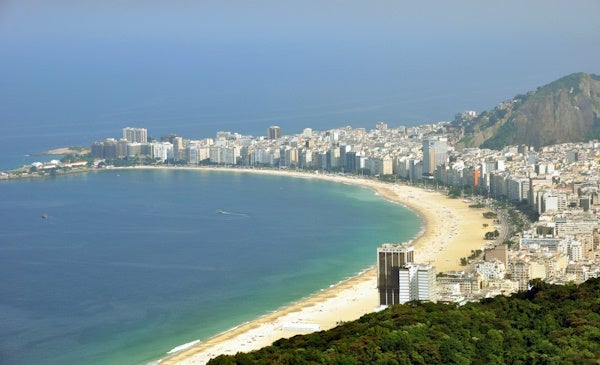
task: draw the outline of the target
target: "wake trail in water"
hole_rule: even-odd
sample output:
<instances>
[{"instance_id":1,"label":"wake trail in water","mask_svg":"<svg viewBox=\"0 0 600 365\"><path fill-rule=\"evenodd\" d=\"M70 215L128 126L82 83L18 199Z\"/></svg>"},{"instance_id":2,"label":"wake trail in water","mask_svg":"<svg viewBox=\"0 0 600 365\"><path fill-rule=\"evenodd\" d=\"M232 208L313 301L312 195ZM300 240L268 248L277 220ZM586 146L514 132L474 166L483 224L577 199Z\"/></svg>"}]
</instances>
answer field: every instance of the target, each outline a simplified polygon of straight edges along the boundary
<instances>
[{"instance_id":1,"label":"wake trail in water","mask_svg":"<svg viewBox=\"0 0 600 365\"><path fill-rule=\"evenodd\" d=\"M219 214L233 216L245 217L249 217L249 215L244 213L229 212L227 211L221 210L217 210L216 213Z\"/></svg>"}]
</instances>

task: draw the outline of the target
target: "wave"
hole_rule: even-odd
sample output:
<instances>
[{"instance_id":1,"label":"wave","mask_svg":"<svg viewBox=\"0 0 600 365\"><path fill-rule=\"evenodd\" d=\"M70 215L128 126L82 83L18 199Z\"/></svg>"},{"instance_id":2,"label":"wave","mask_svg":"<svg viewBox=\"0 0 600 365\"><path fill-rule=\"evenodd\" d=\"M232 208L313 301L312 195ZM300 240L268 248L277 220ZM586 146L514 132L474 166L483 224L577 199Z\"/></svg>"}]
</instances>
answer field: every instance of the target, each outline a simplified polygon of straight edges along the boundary
<instances>
[{"instance_id":1,"label":"wave","mask_svg":"<svg viewBox=\"0 0 600 365\"><path fill-rule=\"evenodd\" d=\"M167 352L167 354L171 354L177 352L191 347L200 342L200 340L196 340L189 342L175 347Z\"/></svg>"}]
</instances>

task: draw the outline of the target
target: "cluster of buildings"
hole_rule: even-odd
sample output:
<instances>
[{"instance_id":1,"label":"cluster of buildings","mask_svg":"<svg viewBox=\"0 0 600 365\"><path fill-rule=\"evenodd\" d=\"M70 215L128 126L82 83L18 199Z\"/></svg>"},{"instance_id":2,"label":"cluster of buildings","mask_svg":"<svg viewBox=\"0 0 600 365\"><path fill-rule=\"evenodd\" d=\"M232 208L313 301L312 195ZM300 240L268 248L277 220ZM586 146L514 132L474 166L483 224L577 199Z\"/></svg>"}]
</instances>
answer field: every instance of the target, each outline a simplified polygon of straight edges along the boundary
<instances>
[{"instance_id":1,"label":"cluster of buildings","mask_svg":"<svg viewBox=\"0 0 600 365\"><path fill-rule=\"evenodd\" d=\"M405 244L399 244L385 243L377 249L377 277L379 297L379 302L381 306L387 306L397 304L403 304L407 302L415 300L426 301L437 301L437 294L436 275L435 268L429 265L419 265L414 262L414 251L412 246Z\"/></svg>"},{"instance_id":2,"label":"cluster of buildings","mask_svg":"<svg viewBox=\"0 0 600 365\"><path fill-rule=\"evenodd\" d=\"M91 155L96 159L145 158L161 163L174 163L181 162L193 165L202 164L240 166L253 166L318 170L376 175L409 174L411 178L420 179L424 173L432 177L437 166L445 161L448 150L446 137L438 137L416 141L415 137L419 138L439 126L431 126L391 129L384 123L380 122L372 132L362 128L347 127L321 132L306 128L298 135L283 135L279 126L269 126L266 136L253 137L231 132L218 132L215 138L189 139L174 135L163 136L158 140L148 140L146 128L123 128L123 135L122 139L109 138L91 144ZM399 156L408 156L412 153L424 156L408 163Z\"/></svg>"},{"instance_id":3,"label":"cluster of buildings","mask_svg":"<svg viewBox=\"0 0 600 365\"><path fill-rule=\"evenodd\" d=\"M462 272L453 272L437 273L435 267L429 264L420 264L415 261L414 247L409 243L385 243L377 249L377 284L379 295L379 305L384 306L406 303L410 301L442 301L463 303L468 301L496 295L513 293L519 290L519 281L508 274L507 267L509 262L508 247L503 244L486 247L483 259L475 261Z\"/></svg>"},{"instance_id":4,"label":"cluster of buildings","mask_svg":"<svg viewBox=\"0 0 600 365\"><path fill-rule=\"evenodd\" d=\"M600 143L596 141L548 146L537 150L529 146L509 146L499 151L475 148L457 150L453 147L461 135L450 123L390 128L381 121L372 129L345 127L319 132L308 128L296 135L284 135L278 126L269 127L265 136L254 137L231 132L218 132L214 138L190 139L175 135L164 136L157 140L149 139L145 128L123 128L123 137L118 140L110 138L91 144L92 156L97 159L144 157L159 163L181 162L192 165L201 164L315 170L378 176L388 175L415 183L427 181L449 186L474 188L487 199L506 200L525 205L539 214L540 218L527 231L515 232L511 248L503 244L483 248L483 260L473 262L463 272L435 275L435 267L413 263L413 254L401 245L384 245L378 253L380 300L383 305L415 300L461 300L527 289L530 280L537 278L557 283L582 281L600 273L598 245L599 239L598 214L600 210Z\"/></svg>"},{"instance_id":5,"label":"cluster of buildings","mask_svg":"<svg viewBox=\"0 0 600 365\"><path fill-rule=\"evenodd\" d=\"M467 297L505 293L528 289L530 280L538 279L557 284L573 282L578 283L600 275L599 228L600 201L598 193L600 186L600 142L593 141L578 143L567 143L543 147L539 150L526 146L510 146L500 150L466 149L460 152L453 152L445 164L438 166L435 178L442 184L479 187L491 198L504 199L527 207L538 214L539 218L512 238L514 245L509 249L501 245L485 248L483 261L474 263L474 269L454 276L454 281L469 280L475 285L464 285L459 293Z\"/></svg>"}]
</instances>

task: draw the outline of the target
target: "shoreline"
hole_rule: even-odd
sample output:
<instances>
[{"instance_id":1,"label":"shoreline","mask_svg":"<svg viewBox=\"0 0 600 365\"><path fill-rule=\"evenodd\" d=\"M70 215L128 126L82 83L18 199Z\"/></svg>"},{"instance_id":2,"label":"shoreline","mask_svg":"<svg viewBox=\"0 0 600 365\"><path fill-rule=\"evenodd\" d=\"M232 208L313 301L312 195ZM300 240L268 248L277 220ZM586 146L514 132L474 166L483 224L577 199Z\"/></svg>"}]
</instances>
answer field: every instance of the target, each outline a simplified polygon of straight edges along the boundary
<instances>
[{"instance_id":1,"label":"shoreline","mask_svg":"<svg viewBox=\"0 0 600 365\"><path fill-rule=\"evenodd\" d=\"M471 250L480 249L485 246L484 235L486 231L482 224L490 221L482 217L482 208L471 208L461 199L452 199L435 191L403 184L383 182L353 175L328 174L290 170L195 166L128 166L97 169L87 168L66 171L60 175L118 170L181 170L256 174L322 180L334 183L349 184L370 189L381 198L403 206L417 214L421 222L421 231L410 241L415 251L415 262L419 264L430 264L436 267L437 272L461 270L460 258L469 256ZM354 276L261 316L203 340L193 339L164 353L160 359L153 360L149 364L206 364L210 359L222 354L232 355L238 352L247 352L268 346L278 339L333 328L341 322L356 320L365 314L375 312L379 308L377 286L376 269L373 265ZM15 178L29 178L33 176L20 176ZM41 178L51 176L35 176Z\"/></svg>"},{"instance_id":2,"label":"shoreline","mask_svg":"<svg viewBox=\"0 0 600 365\"><path fill-rule=\"evenodd\" d=\"M375 312L378 308L376 266L371 266L357 275L253 320L239 325L202 341L190 343L188 347L167 355L154 363L163 364L206 364L210 359L222 354L234 354L238 352L247 352L268 346L278 339L333 328L341 322L356 320L365 314ZM439 193L412 186L388 183L350 176L310 173L285 170L273 170L205 167L166 167L172 169L249 173L300 178L315 178L337 183L346 183L371 189L382 198L405 207L420 217L422 228L418 235L409 242L414 246L416 263L434 265L437 272L456 270L460 270L460 258L469 256L471 250L480 249L485 245L483 238L485 231L482 223L486 222L481 213L481 208L469 208L468 204L459 199L452 199ZM117 169L165 169L165 167L139 166Z\"/></svg>"},{"instance_id":3,"label":"shoreline","mask_svg":"<svg viewBox=\"0 0 600 365\"><path fill-rule=\"evenodd\" d=\"M245 322L209 338L203 341L201 340L181 350L170 354L158 360L157 364L204 364L209 360L221 354L234 354L241 350L250 351L271 345L275 341L281 338L287 338L300 334L306 334L314 331L301 329L299 325L308 325L312 324L301 320L286 321L286 319L292 320L305 309L314 308L336 297L339 291L351 290L361 286L371 287L371 281L376 281L376 269L373 265L355 276L351 277L309 296L265 314L251 321ZM272 333L278 330L281 335L274 339L264 334L265 329ZM298 329L286 330L282 327L287 324L299 324ZM333 328L343 319L328 327ZM364 314L371 312L373 308L369 308ZM214 349L223 348L222 353ZM228 341L233 346L227 346ZM318 328L323 331L326 328ZM251 342L251 346L245 346Z\"/></svg>"}]
</instances>

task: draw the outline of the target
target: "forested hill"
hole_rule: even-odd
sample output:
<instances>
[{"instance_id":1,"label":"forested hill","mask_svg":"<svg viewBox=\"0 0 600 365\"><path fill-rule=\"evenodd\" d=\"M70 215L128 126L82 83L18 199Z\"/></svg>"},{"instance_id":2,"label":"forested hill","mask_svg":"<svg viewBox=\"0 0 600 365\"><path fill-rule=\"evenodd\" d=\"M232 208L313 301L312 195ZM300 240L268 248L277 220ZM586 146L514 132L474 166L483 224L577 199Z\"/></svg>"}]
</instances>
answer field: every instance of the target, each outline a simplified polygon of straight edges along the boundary
<instances>
[{"instance_id":1,"label":"forested hill","mask_svg":"<svg viewBox=\"0 0 600 365\"><path fill-rule=\"evenodd\" d=\"M533 289L508 297L500 296L459 307L453 304L413 303L391 307L381 312L366 315L356 321L347 323L330 330L276 341L273 345L251 353L239 353L234 356L220 356L210 361L210 365L221 364L483 364L600 364L600 280L592 279L580 285L555 286L535 280Z\"/></svg>"},{"instance_id":2,"label":"forested hill","mask_svg":"<svg viewBox=\"0 0 600 365\"><path fill-rule=\"evenodd\" d=\"M547 145L570 142L580 142L600 138L600 76L582 73L575 73L548 84L524 95L518 95L511 100L502 103L492 110L484 112L475 118L457 117L453 123L456 128L465 133L456 147L478 147L496 149L509 145L524 144L538 148Z\"/></svg>"}]
</instances>

